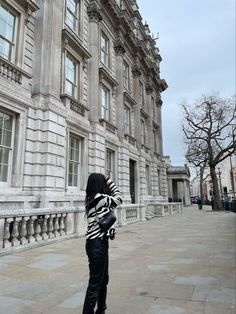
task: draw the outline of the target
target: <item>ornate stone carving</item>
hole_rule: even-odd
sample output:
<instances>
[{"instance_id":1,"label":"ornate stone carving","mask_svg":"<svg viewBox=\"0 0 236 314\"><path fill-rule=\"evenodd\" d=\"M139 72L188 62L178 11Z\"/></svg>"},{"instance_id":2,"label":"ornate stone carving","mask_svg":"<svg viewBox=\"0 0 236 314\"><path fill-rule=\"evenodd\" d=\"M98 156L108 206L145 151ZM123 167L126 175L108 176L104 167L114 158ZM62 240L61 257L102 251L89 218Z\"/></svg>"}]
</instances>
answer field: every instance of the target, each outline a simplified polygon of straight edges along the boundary
<instances>
[{"instance_id":1,"label":"ornate stone carving","mask_svg":"<svg viewBox=\"0 0 236 314\"><path fill-rule=\"evenodd\" d=\"M132 72L134 77L140 77L141 76L141 72L138 66L139 65L134 65L132 68Z\"/></svg>"},{"instance_id":2,"label":"ornate stone carving","mask_svg":"<svg viewBox=\"0 0 236 314\"><path fill-rule=\"evenodd\" d=\"M152 83L147 83L147 85L145 86L147 94L151 94L153 92L153 88L151 84Z\"/></svg>"},{"instance_id":3,"label":"ornate stone carving","mask_svg":"<svg viewBox=\"0 0 236 314\"><path fill-rule=\"evenodd\" d=\"M114 43L114 47L116 54L121 55L123 55L126 51L124 47L124 43L119 39Z\"/></svg>"},{"instance_id":4,"label":"ornate stone carving","mask_svg":"<svg viewBox=\"0 0 236 314\"><path fill-rule=\"evenodd\" d=\"M95 3L89 5L87 11L89 18L90 21L100 22L102 19L102 17L99 11L100 11L98 7Z\"/></svg>"}]
</instances>

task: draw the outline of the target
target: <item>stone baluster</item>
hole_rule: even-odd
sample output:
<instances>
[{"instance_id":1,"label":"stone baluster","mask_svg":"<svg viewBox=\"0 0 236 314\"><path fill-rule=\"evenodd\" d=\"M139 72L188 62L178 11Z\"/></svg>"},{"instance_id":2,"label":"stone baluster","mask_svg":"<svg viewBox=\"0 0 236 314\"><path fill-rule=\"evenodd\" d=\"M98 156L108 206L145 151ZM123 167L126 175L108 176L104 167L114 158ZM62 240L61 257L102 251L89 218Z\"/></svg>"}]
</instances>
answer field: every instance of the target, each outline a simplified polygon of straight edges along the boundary
<instances>
[{"instance_id":1,"label":"stone baluster","mask_svg":"<svg viewBox=\"0 0 236 314\"><path fill-rule=\"evenodd\" d=\"M14 218L13 222L12 237L11 242L13 247L14 246L18 246L20 243L19 238L18 240L19 236L19 222L21 218L22 217L17 217L15 218Z\"/></svg>"},{"instance_id":2,"label":"stone baluster","mask_svg":"<svg viewBox=\"0 0 236 314\"><path fill-rule=\"evenodd\" d=\"M48 225L47 222L50 216L49 215L45 215L44 218L42 228L42 239L44 240L48 240L49 237L47 233L48 229Z\"/></svg>"},{"instance_id":3,"label":"stone baluster","mask_svg":"<svg viewBox=\"0 0 236 314\"><path fill-rule=\"evenodd\" d=\"M11 243L10 240L11 236L10 231L10 224L13 220L13 218L6 218L5 221L4 231L3 242L3 248L6 248L11 247Z\"/></svg>"},{"instance_id":4,"label":"stone baluster","mask_svg":"<svg viewBox=\"0 0 236 314\"><path fill-rule=\"evenodd\" d=\"M38 217L36 216L30 216L28 224L28 241L29 243L33 243L35 242L35 238L34 235L35 234L34 227L34 220Z\"/></svg>"},{"instance_id":5,"label":"stone baluster","mask_svg":"<svg viewBox=\"0 0 236 314\"><path fill-rule=\"evenodd\" d=\"M66 214L64 213L62 213L60 218L59 219L59 230L60 236L64 236L65 234L65 220Z\"/></svg>"},{"instance_id":6,"label":"stone baluster","mask_svg":"<svg viewBox=\"0 0 236 314\"><path fill-rule=\"evenodd\" d=\"M59 229L59 218L60 214L56 214L54 220L54 235L56 238L60 236Z\"/></svg>"},{"instance_id":7,"label":"stone baluster","mask_svg":"<svg viewBox=\"0 0 236 314\"><path fill-rule=\"evenodd\" d=\"M48 233L49 239L51 239L55 237L53 231L53 217L54 219L55 215L51 214L48 220Z\"/></svg>"},{"instance_id":8,"label":"stone baluster","mask_svg":"<svg viewBox=\"0 0 236 314\"><path fill-rule=\"evenodd\" d=\"M19 234L20 238L20 244L23 245L27 243L28 243L27 238L26 240L27 232L26 223L28 219L27 217L22 217L20 230Z\"/></svg>"},{"instance_id":9,"label":"stone baluster","mask_svg":"<svg viewBox=\"0 0 236 314\"><path fill-rule=\"evenodd\" d=\"M42 240L41 231L41 226L38 221L37 216L34 224L35 230L35 239L37 242Z\"/></svg>"}]
</instances>

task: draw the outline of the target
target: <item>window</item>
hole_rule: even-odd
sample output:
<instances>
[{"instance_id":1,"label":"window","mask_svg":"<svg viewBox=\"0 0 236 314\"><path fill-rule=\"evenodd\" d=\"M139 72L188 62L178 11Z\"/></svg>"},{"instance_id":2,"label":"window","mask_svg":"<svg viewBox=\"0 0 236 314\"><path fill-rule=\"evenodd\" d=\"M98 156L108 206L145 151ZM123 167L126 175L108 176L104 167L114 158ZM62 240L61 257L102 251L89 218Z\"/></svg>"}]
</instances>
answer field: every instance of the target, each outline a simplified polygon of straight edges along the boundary
<instances>
[{"instance_id":1,"label":"window","mask_svg":"<svg viewBox=\"0 0 236 314\"><path fill-rule=\"evenodd\" d=\"M17 21L17 17L15 13L7 7L4 5L0 3L0 55L4 58L10 61L14 62L15 57L16 43Z\"/></svg>"},{"instance_id":2,"label":"window","mask_svg":"<svg viewBox=\"0 0 236 314\"><path fill-rule=\"evenodd\" d=\"M78 21L79 11L79 4L77 0L67 0L66 3L66 23L73 31L78 33L79 31L79 25Z\"/></svg>"},{"instance_id":3,"label":"window","mask_svg":"<svg viewBox=\"0 0 236 314\"><path fill-rule=\"evenodd\" d=\"M154 152L157 152L157 132L154 128L153 132L153 136L154 148Z\"/></svg>"},{"instance_id":4,"label":"window","mask_svg":"<svg viewBox=\"0 0 236 314\"><path fill-rule=\"evenodd\" d=\"M14 128L13 120L13 116L10 115L6 113L0 111L0 183L9 183L12 162L13 144L13 126Z\"/></svg>"},{"instance_id":5,"label":"window","mask_svg":"<svg viewBox=\"0 0 236 314\"><path fill-rule=\"evenodd\" d=\"M142 82L139 82L139 92L140 92L139 96L140 104L143 105L144 103L144 87Z\"/></svg>"},{"instance_id":6,"label":"window","mask_svg":"<svg viewBox=\"0 0 236 314\"><path fill-rule=\"evenodd\" d=\"M67 55L65 59L65 92L70 95L76 98L78 98L78 84L78 69L79 65L71 56Z\"/></svg>"},{"instance_id":7,"label":"window","mask_svg":"<svg viewBox=\"0 0 236 314\"><path fill-rule=\"evenodd\" d=\"M155 98L151 97L151 101L153 113L153 118L155 121L155 104L154 99Z\"/></svg>"},{"instance_id":8,"label":"window","mask_svg":"<svg viewBox=\"0 0 236 314\"><path fill-rule=\"evenodd\" d=\"M106 154L106 175L110 177L113 181L115 179L114 177L114 173L115 157L115 152L109 149L107 149Z\"/></svg>"},{"instance_id":9,"label":"window","mask_svg":"<svg viewBox=\"0 0 236 314\"><path fill-rule=\"evenodd\" d=\"M71 187L78 187L80 182L79 183L79 179L81 176L81 138L77 137L73 135L70 135L69 144L69 162L68 181L68 185Z\"/></svg>"},{"instance_id":10,"label":"window","mask_svg":"<svg viewBox=\"0 0 236 314\"><path fill-rule=\"evenodd\" d=\"M145 145L145 141L146 143L145 138L145 124L144 120L141 120L141 145Z\"/></svg>"},{"instance_id":11,"label":"window","mask_svg":"<svg viewBox=\"0 0 236 314\"><path fill-rule=\"evenodd\" d=\"M109 67L109 40L107 36L102 32L101 37L101 59L100 59L102 63L108 67Z\"/></svg>"},{"instance_id":12,"label":"window","mask_svg":"<svg viewBox=\"0 0 236 314\"><path fill-rule=\"evenodd\" d=\"M146 180L147 188L147 192L150 196L151 192L151 185L150 176L150 172L149 165L147 165L145 166Z\"/></svg>"},{"instance_id":13,"label":"window","mask_svg":"<svg viewBox=\"0 0 236 314\"><path fill-rule=\"evenodd\" d=\"M109 115L110 107L109 109L110 97L110 92L108 88L104 85L102 83L101 88L101 118L106 120L109 121Z\"/></svg>"},{"instance_id":14,"label":"window","mask_svg":"<svg viewBox=\"0 0 236 314\"><path fill-rule=\"evenodd\" d=\"M130 134L130 109L126 106L124 106L124 133L126 134Z\"/></svg>"},{"instance_id":15,"label":"window","mask_svg":"<svg viewBox=\"0 0 236 314\"><path fill-rule=\"evenodd\" d=\"M127 64L128 63L124 61L123 66L123 79L124 87L127 89L129 89L129 65Z\"/></svg>"}]
</instances>

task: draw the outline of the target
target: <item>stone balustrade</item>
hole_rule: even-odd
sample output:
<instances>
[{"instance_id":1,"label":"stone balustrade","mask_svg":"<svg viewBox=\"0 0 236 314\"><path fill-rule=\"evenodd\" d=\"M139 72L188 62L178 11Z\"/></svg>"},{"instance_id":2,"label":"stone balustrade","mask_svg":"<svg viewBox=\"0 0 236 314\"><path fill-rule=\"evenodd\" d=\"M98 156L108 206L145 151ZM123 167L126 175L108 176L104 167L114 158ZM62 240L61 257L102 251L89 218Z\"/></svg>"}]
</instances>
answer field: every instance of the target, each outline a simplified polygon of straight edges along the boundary
<instances>
[{"instance_id":1,"label":"stone balustrade","mask_svg":"<svg viewBox=\"0 0 236 314\"><path fill-rule=\"evenodd\" d=\"M161 217L173 214L177 212L181 213L183 210L183 205L181 202L177 203L169 202L167 203L150 203L146 205L147 207L147 211L146 213L151 215L153 218L154 216Z\"/></svg>"},{"instance_id":2,"label":"stone balustrade","mask_svg":"<svg viewBox=\"0 0 236 314\"><path fill-rule=\"evenodd\" d=\"M28 79L30 79L32 76L14 64L5 59L1 57L0 58L0 76L6 77L8 79L15 82L21 85L22 83L22 78L24 77Z\"/></svg>"},{"instance_id":3,"label":"stone balustrade","mask_svg":"<svg viewBox=\"0 0 236 314\"><path fill-rule=\"evenodd\" d=\"M2 211L0 214L0 255L11 253L16 251L43 245L48 244L53 241L57 241L74 237L84 236L87 224L86 217L84 211L84 207L63 207L59 208L48 208L9 210ZM124 204L115 209L115 213L117 217L116 225L120 227L127 224L145 220L149 217L162 216L168 215L177 212L182 212L182 203L150 203L148 204Z\"/></svg>"}]
</instances>

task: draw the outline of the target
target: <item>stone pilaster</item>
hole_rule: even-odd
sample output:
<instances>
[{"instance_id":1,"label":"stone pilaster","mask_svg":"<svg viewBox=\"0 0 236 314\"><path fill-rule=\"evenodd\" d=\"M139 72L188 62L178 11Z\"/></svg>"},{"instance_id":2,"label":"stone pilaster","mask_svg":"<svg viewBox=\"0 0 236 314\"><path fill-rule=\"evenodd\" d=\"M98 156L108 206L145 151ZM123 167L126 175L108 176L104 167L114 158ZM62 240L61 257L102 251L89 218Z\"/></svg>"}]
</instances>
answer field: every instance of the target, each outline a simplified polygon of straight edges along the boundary
<instances>
[{"instance_id":1,"label":"stone pilaster","mask_svg":"<svg viewBox=\"0 0 236 314\"><path fill-rule=\"evenodd\" d=\"M141 137L140 118L140 110L139 91L139 81L141 74L140 68L139 68L137 64L135 64L132 69L133 78L134 82L134 99L135 99L137 104L134 108L134 121L136 122L135 125L135 136L134 136L136 140L137 146L140 150L141 146Z\"/></svg>"},{"instance_id":2,"label":"stone pilaster","mask_svg":"<svg viewBox=\"0 0 236 314\"><path fill-rule=\"evenodd\" d=\"M123 84L123 56L125 52L125 50L123 42L119 39L115 42L114 47L114 48L116 55L116 78L118 82L117 91L116 103L117 109L117 115L118 135L121 140L124 136L124 113L123 115L124 109L124 97L123 93L124 89Z\"/></svg>"},{"instance_id":3,"label":"stone pilaster","mask_svg":"<svg viewBox=\"0 0 236 314\"><path fill-rule=\"evenodd\" d=\"M152 117L151 99L151 97L153 90L152 86L149 84L146 85L147 108L147 112L149 115L149 117L147 121L147 134L151 135L147 138L148 141L147 145L153 152L154 150L154 145L153 134Z\"/></svg>"},{"instance_id":4,"label":"stone pilaster","mask_svg":"<svg viewBox=\"0 0 236 314\"><path fill-rule=\"evenodd\" d=\"M102 19L99 8L96 2L92 2L88 7L87 11L89 18L89 50L92 56L89 60L88 80L90 83L90 89L88 97L90 110L89 114L89 118L91 122L97 122L99 119L100 92L99 87L99 44L98 46L99 38L99 23Z\"/></svg>"},{"instance_id":5,"label":"stone pilaster","mask_svg":"<svg viewBox=\"0 0 236 314\"><path fill-rule=\"evenodd\" d=\"M46 94L50 94L59 97L60 95L61 66L61 46L62 40L61 31L63 23L63 16L61 12L63 12L63 1L56 1L46 0L40 2L40 9L36 11L35 38L34 45L35 43L35 54L33 74L33 87L32 85L33 94L37 94L41 93ZM44 27L41 25L47 25Z\"/></svg>"}]
</instances>

